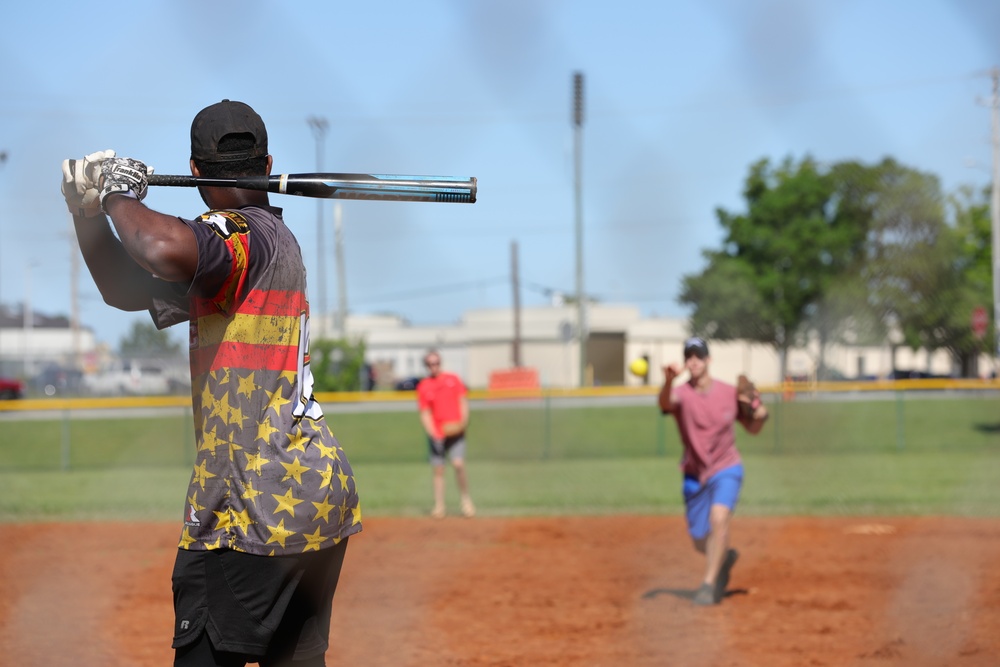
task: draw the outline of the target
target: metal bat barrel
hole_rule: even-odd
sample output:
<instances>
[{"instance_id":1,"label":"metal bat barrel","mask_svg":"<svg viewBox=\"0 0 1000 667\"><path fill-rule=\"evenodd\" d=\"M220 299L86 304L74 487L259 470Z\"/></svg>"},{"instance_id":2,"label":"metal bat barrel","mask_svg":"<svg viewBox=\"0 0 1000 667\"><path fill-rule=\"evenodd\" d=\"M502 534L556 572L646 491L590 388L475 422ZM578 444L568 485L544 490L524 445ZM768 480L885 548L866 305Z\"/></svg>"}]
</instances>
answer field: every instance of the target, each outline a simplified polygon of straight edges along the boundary
<instances>
[{"instance_id":1,"label":"metal bat barrel","mask_svg":"<svg viewBox=\"0 0 1000 667\"><path fill-rule=\"evenodd\" d=\"M421 201L455 203L476 203L477 182L475 177L465 179L456 177L440 176L386 175L339 173L333 174L303 173L233 178L214 178L176 175L151 175L148 180L149 185L183 187L230 187L309 197L366 200L401 201Z\"/></svg>"}]
</instances>

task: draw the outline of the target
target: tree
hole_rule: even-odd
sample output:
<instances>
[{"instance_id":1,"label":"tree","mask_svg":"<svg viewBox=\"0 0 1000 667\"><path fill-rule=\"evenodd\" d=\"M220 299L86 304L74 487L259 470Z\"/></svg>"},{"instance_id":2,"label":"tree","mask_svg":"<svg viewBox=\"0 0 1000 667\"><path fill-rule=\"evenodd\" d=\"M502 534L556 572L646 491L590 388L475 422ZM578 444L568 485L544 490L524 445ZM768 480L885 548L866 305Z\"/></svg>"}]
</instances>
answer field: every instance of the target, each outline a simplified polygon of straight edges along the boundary
<instances>
[{"instance_id":1,"label":"tree","mask_svg":"<svg viewBox=\"0 0 1000 667\"><path fill-rule=\"evenodd\" d=\"M157 329L151 322L135 321L127 334L120 339L119 346L119 352L124 357L172 357L180 354L181 349L179 344L171 340L167 331Z\"/></svg>"},{"instance_id":2,"label":"tree","mask_svg":"<svg viewBox=\"0 0 1000 667\"><path fill-rule=\"evenodd\" d=\"M717 217L725 232L722 250L704 252L708 265L703 273L684 277L679 302L694 306L691 323L692 332L720 339L742 338L774 346L781 356L781 373L785 376L787 348L803 341L817 321L817 311L832 282L843 274L863 245L867 221L862 199L838 190L839 181L821 170L816 162L808 156L796 163L790 157L774 168L766 158L752 165L744 187L747 212L737 215L718 208Z\"/></svg>"},{"instance_id":3,"label":"tree","mask_svg":"<svg viewBox=\"0 0 1000 667\"><path fill-rule=\"evenodd\" d=\"M947 346L956 358L964 376L976 375L979 371L974 361L982 351L991 352L989 341L995 340L994 325L991 319L984 336L979 340L971 330L971 312L977 307L983 307L987 313L993 313L992 275L992 227L990 213L990 185L978 190L968 187L961 188L947 199L946 205L949 215L956 255L953 270L958 279L952 295L952 305L948 322L949 335Z\"/></svg>"},{"instance_id":4,"label":"tree","mask_svg":"<svg viewBox=\"0 0 1000 667\"><path fill-rule=\"evenodd\" d=\"M349 391L360 391L365 388L366 373L365 356L366 345L363 341L352 342L342 339L323 339L310 343L310 366L314 380L314 390L318 392Z\"/></svg>"},{"instance_id":5,"label":"tree","mask_svg":"<svg viewBox=\"0 0 1000 667\"><path fill-rule=\"evenodd\" d=\"M948 323L953 313L956 295L962 281L957 260L958 250L955 237L945 221L945 199L938 179L935 175L905 167L888 158L872 168L875 201L864 262L859 268L872 305L885 325L900 336L896 342L916 349L923 348L931 351L950 346L951 331Z\"/></svg>"}]
</instances>

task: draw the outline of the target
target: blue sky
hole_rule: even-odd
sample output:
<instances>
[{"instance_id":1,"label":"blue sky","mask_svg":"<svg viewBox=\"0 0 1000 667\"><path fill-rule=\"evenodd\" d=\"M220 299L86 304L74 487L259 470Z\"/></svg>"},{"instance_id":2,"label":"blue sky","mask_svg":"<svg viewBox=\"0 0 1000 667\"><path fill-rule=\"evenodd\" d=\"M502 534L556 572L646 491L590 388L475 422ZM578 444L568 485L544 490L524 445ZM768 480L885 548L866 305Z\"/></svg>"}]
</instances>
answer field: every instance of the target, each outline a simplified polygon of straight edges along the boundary
<instances>
[{"instance_id":1,"label":"blue sky","mask_svg":"<svg viewBox=\"0 0 1000 667\"><path fill-rule=\"evenodd\" d=\"M946 190L990 183L989 69L1000 65L1000 4L990 0L619 0L615 2L556 0L423 0L419 2L297 2L154 0L115 6L73 2L17 3L5 9L0 80L0 196L0 302L17 305L29 295L35 311L68 315L71 304L70 222L59 191L61 160L108 148L149 163L159 173L187 173L190 120L199 109L226 97L251 103L268 125L276 173L315 171L318 144L306 119L320 115L330 124L321 149L324 171L476 176L480 200L474 205L343 201L346 289L351 313L393 312L416 324L455 322L466 309L511 306L511 243L518 243L523 305L548 304L548 290L575 291L573 132L570 121L573 72L585 75L585 118L582 143L585 291L607 302L636 304L646 315L684 316L676 300L682 276L703 269L702 251L721 241L715 209L744 210L740 192L750 163L810 155L826 163L855 158L870 163L887 156L940 177ZM273 195L304 249L313 311L336 308L332 201L323 203L326 289L318 288L317 200ZM81 321L113 347L139 314L120 313L103 304L84 267L79 274ZM153 188L145 202L160 211L193 218L205 209L195 190Z\"/></svg>"}]
</instances>

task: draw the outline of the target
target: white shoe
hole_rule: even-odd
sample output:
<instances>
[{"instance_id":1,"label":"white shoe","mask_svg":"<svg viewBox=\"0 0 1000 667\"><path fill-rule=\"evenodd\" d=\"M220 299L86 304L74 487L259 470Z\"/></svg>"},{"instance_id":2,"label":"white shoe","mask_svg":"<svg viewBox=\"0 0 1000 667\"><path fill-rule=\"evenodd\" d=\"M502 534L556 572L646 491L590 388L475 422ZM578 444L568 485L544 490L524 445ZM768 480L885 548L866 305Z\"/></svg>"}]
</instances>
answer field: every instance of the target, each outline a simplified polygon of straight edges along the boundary
<instances>
[{"instance_id":1,"label":"white shoe","mask_svg":"<svg viewBox=\"0 0 1000 667\"><path fill-rule=\"evenodd\" d=\"M463 516L470 518L475 516L476 511L475 507L470 498L467 497L462 499L461 504L461 509Z\"/></svg>"}]
</instances>

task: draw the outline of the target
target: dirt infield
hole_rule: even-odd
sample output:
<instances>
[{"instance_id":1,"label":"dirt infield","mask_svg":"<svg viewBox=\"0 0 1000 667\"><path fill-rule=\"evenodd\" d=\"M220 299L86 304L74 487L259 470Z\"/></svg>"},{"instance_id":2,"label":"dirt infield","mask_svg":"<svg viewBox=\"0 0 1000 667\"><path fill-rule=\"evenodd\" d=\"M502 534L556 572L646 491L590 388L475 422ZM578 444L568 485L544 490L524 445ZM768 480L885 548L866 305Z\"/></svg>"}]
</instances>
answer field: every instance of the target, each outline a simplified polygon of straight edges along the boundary
<instances>
[{"instance_id":1,"label":"dirt infield","mask_svg":"<svg viewBox=\"0 0 1000 667\"><path fill-rule=\"evenodd\" d=\"M940 518L829 519L736 517L733 538L743 554L733 573L728 597L719 607L697 608L690 601L701 567L678 517L609 516L535 519L367 519L365 531L351 540L335 610L328 665L403 667L472 666L818 666L822 665L995 666L1000 662L1000 520ZM170 573L177 537L176 524L81 524L3 525L4 546L0 553L0 650L3 665L82 667L159 667L172 663Z\"/></svg>"}]
</instances>

